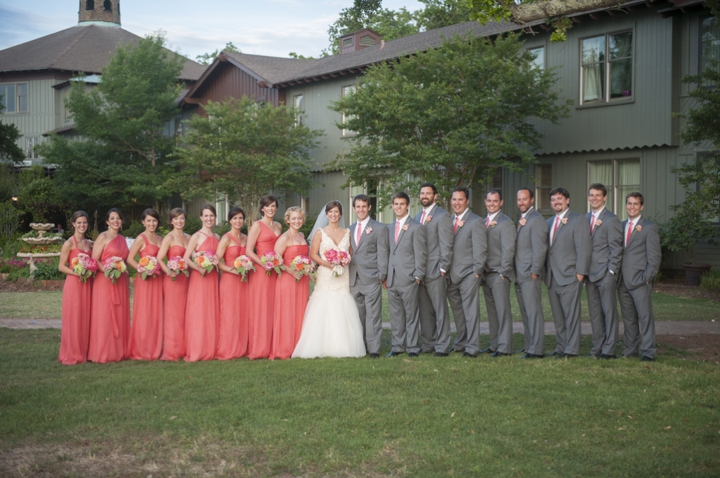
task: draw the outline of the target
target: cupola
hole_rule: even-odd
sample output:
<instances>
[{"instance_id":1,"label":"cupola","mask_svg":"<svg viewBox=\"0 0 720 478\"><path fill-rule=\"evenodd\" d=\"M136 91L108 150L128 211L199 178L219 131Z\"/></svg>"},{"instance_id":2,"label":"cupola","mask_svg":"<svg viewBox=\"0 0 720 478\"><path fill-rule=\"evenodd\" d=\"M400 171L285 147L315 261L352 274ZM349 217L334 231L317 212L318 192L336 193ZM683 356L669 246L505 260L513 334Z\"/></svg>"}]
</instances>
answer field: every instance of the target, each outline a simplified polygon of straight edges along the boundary
<instances>
[{"instance_id":1,"label":"cupola","mask_svg":"<svg viewBox=\"0 0 720 478\"><path fill-rule=\"evenodd\" d=\"M120 13L120 0L79 0L79 25L92 24L104 24L108 26L121 26Z\"/></svg>"}]
</instances>

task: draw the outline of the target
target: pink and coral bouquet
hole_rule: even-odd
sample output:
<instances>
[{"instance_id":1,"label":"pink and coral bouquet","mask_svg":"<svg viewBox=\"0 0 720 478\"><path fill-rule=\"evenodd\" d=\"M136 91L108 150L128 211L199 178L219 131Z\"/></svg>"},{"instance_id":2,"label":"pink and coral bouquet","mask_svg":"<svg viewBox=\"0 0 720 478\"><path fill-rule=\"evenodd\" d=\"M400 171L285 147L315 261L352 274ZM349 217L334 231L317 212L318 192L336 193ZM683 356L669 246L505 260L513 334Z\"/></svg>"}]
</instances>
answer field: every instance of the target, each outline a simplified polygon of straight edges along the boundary
<instances>
[{"instance_id":1,"label":"pink and coral bouquet","mask_svg":"<svg viewBox=\"0 0 720 478\"><path fill-rule=\"evenodd\" d=\"M310 275L314 270L314 264L308 256L302 255L297 255L293 260L290 265L290 269L296 273L296 282L299 282L302 277L306 275Z\"/></svg>"},{"instance_id":2,"label":"pink and coral bouquet","mask_svg":"<svg viewBox=\"0 0 720 478\"><path fill-rule=\"evenodd\" d=\"M247 255L239 255L234 261L232 268L239 275L240 275L243 282L247 281L247 275L250 271L254 271L256 270L252 261Z\"/></svg>"},{"instance_id":3,"label":"pink and coral bouquet","mask_svg":"<svg viewBox=\"0 0 720 478\"><path fill-rule=\"evenodd\" d=\"M188 267L184 259L180 256L176 256L168 260L167 265L168 270L174 272L178 274L182 273L187 277L189 276L189 272ZM172 277L172 281L175 281L177 276Z\"/></svg>"},{"instance_id":4,"label":"pink and coral bouquet","mask_svg":"<svg viewBox=\"0 0 720 478\"><path fill-rule=\"evenodd\" d=\"M324 253L324 255L327 261L334 265L332 271L334 276L338 277L343 274L345 268L351 261L351 257L349 253L335 248L331 248Z\"/></svg>"},{"instance_id":5,"label":"pink and coral bouquet","mask_svg":"<svg viewBox=\"0 0 720 478\"><path fill-rule=\"evenodd\" d=\"M261 258L261 262L265 270L268 277L273 269L280 277L283 266L283 262L282 257L278 256L274 249L265 253Z\"/></svg>"},{"instance_id":6,"label":"pink and coral bouquet","mask_svg":"<svg viewBox=\"0 0 720 478\"><path fill-rule=\"evenodd\" d=\"M104 272L105 277L112 281L112 284L115 284L117 279L121 276L121 274L127 272L127 267L125 263L121 257L114 256L105 260L103 264Z\"/></svg>"},{"instance_id":7,"label":"pink and coral bouquet","mask_svg":"<svg viewBox=\"0 0 720 478\"><path fill-rule=\"evenodd\" d=\"M150 256L144 256L146 257L141 257L138 263L137 271L143 280L147 280L151 278L160 274L160 268L159 263L156 257Z\"/></svg>"},{"instance_id":8,"label":"pink and coral bouquet","mask_svg":"<svg viewBox=\"0 0 720 478\"><path fill-rule=\"evenodd\" d=\"M98 269L98 265L97 261L87 254L80 253L74 258L73 258L70 265L74 273L79 274L81 282L85 283L90 277L94 276Z\"/></svg>"},{"instance_id":9,"label":"pink and coral bouquet","mask_svg":"<svg viewBox=\"0 0 720 478\"><path fill-rule=\"evenodd\" d=\"M204 275L212 271L218 265L219 261L217 257L214 253L207 251L198 251L194 253L194 262L203 270L202 274Z\"/></svg>"}]
</instances>

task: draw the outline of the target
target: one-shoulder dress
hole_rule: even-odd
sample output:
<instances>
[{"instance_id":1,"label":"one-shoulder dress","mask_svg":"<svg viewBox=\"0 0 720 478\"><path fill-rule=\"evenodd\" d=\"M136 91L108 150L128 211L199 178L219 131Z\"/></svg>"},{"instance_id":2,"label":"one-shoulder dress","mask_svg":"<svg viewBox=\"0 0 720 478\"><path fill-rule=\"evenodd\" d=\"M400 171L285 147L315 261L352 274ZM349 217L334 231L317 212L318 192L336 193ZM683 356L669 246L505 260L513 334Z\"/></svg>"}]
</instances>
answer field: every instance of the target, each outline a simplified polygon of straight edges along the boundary
<instances>
[{"instance_id":1,"label":"one-shoulder dress","mask_svg":"<svg viewBox=\"0 0 720 478\"><path fill-rule=\"evenodd\" d=\"M144 281L138 273L135 279L132 322L131 329L129 349L130 358L134 360L157 360L162 353L163 335L163 279L161 275L153 275ZM139 234L145 243L145 247L139 253L141 259L145 257L157 257L159 247L149 242L144 234Z\"/></svg>"},{"instance_id":2,"label":"one-shoulder dress","mask_svg":"<svg viewBox=\"0 0 720 478\"><path fill-rule=\"evenodd\" d=\"M221 276L219 289L220 315L217 352L216 359L227 360L242 357L247 353L248 337L248 306L249 282L243 282L241 276L233 273L223 272ZM238 239L229 233L225 235L234 243L227 247L224 256L225 265L232 267L236 258L246 253L246 247L241 245ZM251 276L247 275L248 281Z\"/></svg>"},{"instance_id":3,"label":"one-shoulder dress","mask_svg":"<svg viewBox=\"0 0 720 478\"><path fill-rule=\"evenodd\" d=\"M277 276L272 270L269 276L261 267L256 265L257 270L250 281L250 301L248 358L252 359L265 358L269 356L272 339L273 314L275 291ZM274 249L274 245L278 238L270 227L260 220L260 232L256 244L256 254L261 257L267 252Z\"/></svg>"},{"instance_id":4,"label":"one-shoulder dress","mask_svg":"<svg viewBox=\"0 0 720 478\"><path fill-rule=\"evenodd\" d=\"M275 292L274 313L272 337L272 344L269 359L289 359L292 354L299 339L304 315L309 293L309 279L306 274L298 281L288 273L284 273L277 280ZM309 245L293 245L286 248L283 254L283 260L287 269L295 257L299 255L309 256Z\"/></svg>"},{"instance_id":5,"label":"one-shoulder dress","mask_svg":"<svg viewBox=\"0 0 720 478\"><path fill-rule=\"evenodd\" d=\"M99 272L93 283L88 360L99 363L115 362L128 358L128 347L130 327L129 281L127 273L122 274L114 283ZM116 255L126 262L129 250L124 236L118 235L106 245L101 253L100 263Z\"/></svg>"},{"instance_id":6,"label":"one-shoulder dress","mask_svg":"<svg viewBox=\"0 0 720 478\"><path fill-rule=\"evenodd\" d=\"M82 282L79 277L72 275L67 275L63 289L62 302L62 322L60 347L58 361L65 365L71 365L83 363L87 361L89 342L92 287L93 278L89 278L86 282ZM80 250L73 234L73 241L75 248L71 250L68 259L69 263L81 253L91 255L91 251Z\"/></svg>"},{"instance_id":7,"label":"one-shoulder dress","mask_svg":"<svg viewBox=\"0 0 720 478\"><path fill-rule=\"evenodd\" d=\"M185 327L186 301L188 292L189 278L181 273L176 276L175 280L168 275L163 278L164 312L164 345L161 360L177 361L185 356L186 347L185 338ZM184 256L186 249L178 245L173 245L168 249L167 258L172 259Z\"/></svg>"},{"instance_id":8,"label":"one-shoulder dress","mask_svg":"<svg viewBox=\"0 0 720 478\"><path fill-rule=\"evenodd\" d=\"M185 329L186 337L186 354L184 360L188 362L214 359L217 342L217 334L219 315L219 302L218 298L219 286L218 273L215 268L210 272L203 274L193 269L190 276L186 307ZM196 252L202 251L216 254L218 242L214 235L207 236L201 245L196 248Z\"/></svg>"}]
</instances>

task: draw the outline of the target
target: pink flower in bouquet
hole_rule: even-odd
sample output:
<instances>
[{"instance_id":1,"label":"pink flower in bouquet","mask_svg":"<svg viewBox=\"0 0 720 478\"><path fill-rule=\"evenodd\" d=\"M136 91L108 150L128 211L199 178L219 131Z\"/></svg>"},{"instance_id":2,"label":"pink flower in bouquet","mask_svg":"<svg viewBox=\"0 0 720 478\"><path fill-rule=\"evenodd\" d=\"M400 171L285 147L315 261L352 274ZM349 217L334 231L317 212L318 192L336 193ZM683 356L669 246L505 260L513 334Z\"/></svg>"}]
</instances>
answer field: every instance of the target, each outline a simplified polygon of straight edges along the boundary
<instances>
[{"instance_id":1,"label":"pink flower in bouquet","mask_svg":"<svg viewBox=\"0 0 720 478\"><path fill-rule=\"evenodd\" d=\"M261 258L261 262L265 270L267 275L269 276L273 270L281 277L281 271L283 267L283 261L281 257L273 250L272 250L265 253Z\"/></svg>"},{"instance_id":2,"label":"pink flower in bouquet","mask_svg":"<svg viewBox=\"0 0 720 478\"><path fill-rule=\"evenodd\" d=\"M219 262L217 256L213 253L209 251L198 251L194 253L194 260L197 265L203 269L202 274L204 275L210 272L215 268L216 268Z\"/></svg>"},{"instance_id":3,"label":"pink flower in bouquet","mask_svg":"<svg viewBox=\"0 0 720 478\"><path fill-rule=\"evenodd\" d=\"M332 269L334 277L338 277L343 274L345 265L346 266L351 262L351 257L348 252L339 250L334 248L330 248L324 253L325 259L329 262L335 266Z\"/></svg>"},{"instance_id":4,"label":"pink flower in bouquet","mask_svg":"<svg viewBox=\"0 0 720 478\"><path fill-rule=\"evenodd\" d=\"M71 262L71 267L74 272L79 275L81 282L85 283L90 277L94 276L98 269L97 261L88 255L80 252Z\"/></svg>"},{"instance_id":5,"label":"pink flower in bouquet","mask_svg":"<svg viewBox=\"0 0 720 478\"><path fill-rule=\"evenodd\" d=\"M177 274L183 273L187 278L189 274L188 267L184 259L180 256L176 256L168 260L167 265L168 270ZM174 282L177 276L171 278Z\"/></svg>"},{"instance_id":6,"label":"pink flower in bouquet","mask_svg":"<svg viewBox=\"0 0 720 478\"><path fill-rule=\"evenodd\" d=\"M241 281L247 281L247 275L250 271L254 271L256 270L252 261L247 255L240 255L234 260L233 267L237 274L241 276Z\"/></svg>"},{"instance_id":7,"label":"pink flower in bouquet","mask_svg":"<svg viewBox=\"0 0 720 478\"><path fill-rule=\"evenodd\" d=\"M299 282L303 275L309 275L313 272L314 268L314 264L308 256L302 255L297 255L293 260L290 265L290 269L296 273L296 282Z\"/></svg>"},{"instance_id":8,"label":"pink flower in bouquet","mask_svg":"<svg viewBox=\"0 0 720 478\"><path fill-rule=\"evenodd\" d=\"M127 267L124 261L120 257L114 256L105 260L103 264L104 272L105 277L112 281L112 284L115 284L117 279L122 275L120 274L127 272Z\"/></svg>"},{"instance_id":9,"label":"pink flower in bouquet","mask_svg":"<svg viewBox=\"0 0 720 478\"><path fill-rule=\"evenodd\" d=\"M160 268L159 263L156 257L152 256L146 256L141 258L138 264L137 270L143 280L147 280L151 278L160 274Z\"/></svg>"}]
</instances>

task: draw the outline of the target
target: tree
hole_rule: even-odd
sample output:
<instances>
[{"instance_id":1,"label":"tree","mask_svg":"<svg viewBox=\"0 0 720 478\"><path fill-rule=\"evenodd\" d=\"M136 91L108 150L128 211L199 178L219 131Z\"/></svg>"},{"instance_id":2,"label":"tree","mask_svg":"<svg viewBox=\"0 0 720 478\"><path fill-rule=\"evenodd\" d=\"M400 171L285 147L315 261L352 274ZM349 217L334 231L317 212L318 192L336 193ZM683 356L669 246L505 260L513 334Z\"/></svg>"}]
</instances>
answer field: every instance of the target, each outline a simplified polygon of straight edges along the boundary
<instances>
[{"instance_id":1,"label":"tree","mask_svg":"<svg viewBox=\"0 0 720 478\"><path fill-rule=\"evenodd\" d=\"M66 191L69 185L79 188L74 195L84 198L84 206L110 205L125 206L136 204L154 205L159 210L172 192L164 186L174 170L168 159L175 146L175 136L163 130L179 111L177 101L182 86L177 79L182 69L184 58L165 49L163 36L148 36L137 43L120 48L102 72L101 80L96 88L89 89L83 81L74 82L67 104L75 122L77 133L83 137L83 141L73 141L54 135L51 141L42 145L40 150L46 161L58 165L58 176Z\"/></svg>"},{"instance_id":2,"label":"tree","mask_svg":"<svg viewBox=\"0 0 720 478\"><path fill-rule=\"evenodd\" d=\"M431 181L446 193L456 186L470 186L499 167L516 170L534 161L533 150L539 147L540 135L529 121L533 117L557 123L564 116L571 101L560 102L558 94L552 90L555 80L554 72L533 68L531 55L524 51L516 34L494 41L468 35L444 41L442 47L392 63L385 63L370 67L358 82L356 92L333 104L330 109L343 113L345 120L339 127L356 133L350 140L351 148L347 154L340 154L330 168L342 170L348 178L346 185L362 185L370 179L379 180L378 196L385 199L398 190L416 190L422 181Z\"/></svg>"},{"instance_id":3,"label":"tree","mask_svg":"<svg viewBox=\"0 0 720 478\"><path fill-rule=\"evenodd\" d=\"M296 111L285 106L275 107L244 97L240 100L234 99L218 103L210 102L204 107L206 115L195 115L188 123L189 131L185 137L185 144L177 149L176 155L182 174L170 184L182 191L185 196L226 199L245 208L250 225L259 214L259 199L272 191L281 196L286 192L306 193L312 185L309 150L317 145L316 140L322 133L296 123Z\"/></svg>"},{"instance_id":4,"label":"tree","mask_svg":"<svg viewBox=\"0 0 720 478\"><path fill-rule=\"evenodd\" d=\"M19 163L23 161L25 156L21 148L17 146L17 141L20 139L21 135L15 124L7 124L0 122L0 161L10 161L15 163ZM0 115L3 115L4 105L2 99L2 95L0 95Z\"/></svg>"},{"instance_id":5,"label":"tree","mask_svg":"<svg viewBox=\"0 0 720 478\"><path fill-rule=\"evenodd\" d=\"M204 65L208 65L214 62L214 61L221 52L241 53L241 50L237 47L231 42L227 42L225 46L222 50L216 50L210 53L205 53L201 55L197 55L196 59L200 64Z\"/></svg>"},{"instance_id":6,"label":"tree","mask_svg":"<svg viewBox=\"0 0 720 478\"><path fill-rule=\"evenodd\" d=\"M465 22L470 20L471 9L467 0L418 0L426 7L415 12L415 18L420 31L424 31L434 29Z\"/></svg>"}]
</instances>

